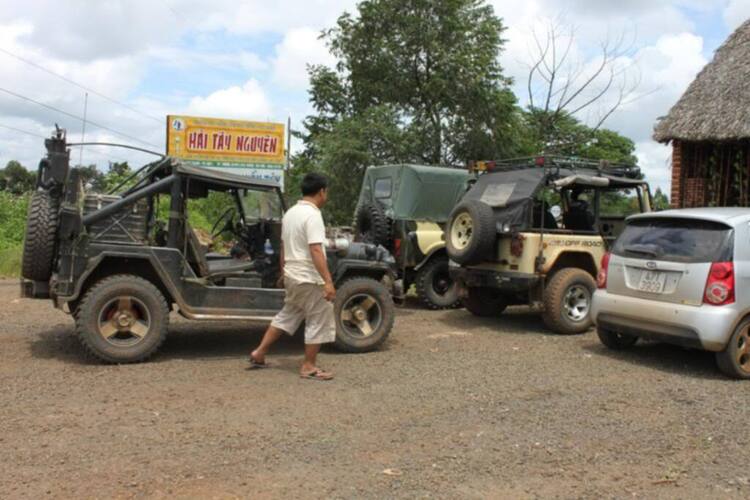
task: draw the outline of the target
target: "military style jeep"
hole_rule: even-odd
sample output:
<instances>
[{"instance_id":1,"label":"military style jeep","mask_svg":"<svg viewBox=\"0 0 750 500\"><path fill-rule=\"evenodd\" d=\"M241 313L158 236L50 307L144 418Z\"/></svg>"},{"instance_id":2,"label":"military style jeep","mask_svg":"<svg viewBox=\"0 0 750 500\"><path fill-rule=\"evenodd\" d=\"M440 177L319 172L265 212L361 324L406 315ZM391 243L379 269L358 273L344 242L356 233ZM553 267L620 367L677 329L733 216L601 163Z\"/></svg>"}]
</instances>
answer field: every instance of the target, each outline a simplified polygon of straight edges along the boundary
<instances>
[{"instance_id":1,"label":"military style jeep","mask_svg":"<svg viewBox=\"0 0 750 500\"><path fill-rule=\"evenodd\" d=\"M105 362L121 363L142 361L155 353L165 338L171 310L191 320L270 320L283 305L284 291L277 288L283 199L277 183L195 167L167 157L146 165L123 183L119 195L84 194L78 169L69 167L69 151L64 132L60 130L45 142L48 154L39 164L37 187L30 204L22 268L22 296L49 300L75 318L77 334L86 349ZM361 352L377 348L389 336L394 320L394 307L387 283L395 283L394 259L386 250L375 246L338 241L328 255L330 268L338 289L335 301L337 327L336 346L344 351ZM219 253L208 253L189 223L191 209L208 196L224 198L226 208L216 219L211 237L230 234L236 241L234 257Z\"/></svg>"},{"instance_id":2,"label":"military style jeep","mask_svg":"<svg viewBox=\"0 0 750 500\"><path fill-rule=\"evenodd\" d=\"M399 275L406 290L414 283L418 297L424 305L432 309L453 307L459 303L458 288L448 273L448 257L445 249L444 226L453 207L465 191L470 176L467 170L443 167L412 165L387 165L369 167L366 172L358 202L355 218L355 231L359 240L382 245L395 256Z\"/></svg>"},{"instance_id":3,"label":"military style jeep","mask_svg":"<svg viewBox=\"0 0 750 500\"><path fill-rule=\"evenodd\" d=\"M648 184L640 178L640 169L632 166L611 166L603 162L547 157L499 162L478 162L474 168L482 172L452 212L447 229L447 252L451 259L451 275L462 285L464 306L475 315L485 316L498 315L510 304L542 305L545 324L556 333L569 334L584 332L591 326L590 308L601 258L623 228L626 214L651 211L651 197Z\"/></svg>"}]
</instances>

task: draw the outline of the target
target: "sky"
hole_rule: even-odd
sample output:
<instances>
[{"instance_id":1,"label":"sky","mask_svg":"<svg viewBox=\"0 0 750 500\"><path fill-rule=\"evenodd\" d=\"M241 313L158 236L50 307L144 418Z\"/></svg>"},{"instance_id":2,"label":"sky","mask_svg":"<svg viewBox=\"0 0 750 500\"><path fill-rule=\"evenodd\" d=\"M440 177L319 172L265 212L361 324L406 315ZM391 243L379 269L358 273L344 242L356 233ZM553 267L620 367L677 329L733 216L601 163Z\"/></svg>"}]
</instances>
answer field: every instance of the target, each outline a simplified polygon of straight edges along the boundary
<instances>
[{"instance_id":1,"label":"sky","mask_svg":"<svg viewBox=\"0 0 750 500\"><path fill-rule=\"evenodd\" d=\"M334 64L320 33L333 25L342 11L356 12L355 0L278 0L274 2L251 0L26 0L0 0L0 166L13 159L33 169L44 154L43 138L50 134L56 123L67 130L71 142L81 139L84 110L87 118L86 141L121 142L164 152L167 113L285 122L290 116L295 129L312 110L308 97L307 64ZM653 142L651 135L657 118L666 114L719 46L750 14L750 0L489 0L505 25L505 48L498 57L522 106L528 105L527 77L535 48L534 35L543 40L546 27L554 24L565 34L570 27L575 35L563 38L561 43L571 41L570 64L581 69L584 79L601 59L601 44L618 45L617 64L623 85L635 89L602 125L633 139L641 166L652 185L669 189L670 148ZM143 153L100 147L73 150L72 160L106 168L107 162L126 160L137 166L152 158ZM581 112L579 118L593 125L618 96L611 90L599 103Z\"/></svg>"}]
</instances>

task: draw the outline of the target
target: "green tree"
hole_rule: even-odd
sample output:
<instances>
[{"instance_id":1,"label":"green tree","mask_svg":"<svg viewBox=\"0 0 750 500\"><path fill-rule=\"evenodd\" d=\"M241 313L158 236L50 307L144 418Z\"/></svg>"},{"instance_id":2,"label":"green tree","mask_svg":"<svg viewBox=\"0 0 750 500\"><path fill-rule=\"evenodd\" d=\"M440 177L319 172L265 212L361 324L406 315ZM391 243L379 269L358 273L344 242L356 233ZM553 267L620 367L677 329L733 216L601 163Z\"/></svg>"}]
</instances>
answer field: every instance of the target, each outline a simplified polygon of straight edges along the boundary
<instances>
[{"instance_id":1,"label":"green tree","mask_svg":"<svg viewBox=\"0 0 750 500\"><path fill-rule=\"evenodd\" d=\"M305 119L304 151L296 157L289 184L292 193L301 174L313 169L321 169L330 175L332 182L331 214L336 221L350 220L364 170L368 165L390 162L414 162L434 164L454 164L476 159L493 159L518 153L520 116L514 96L509 88L510 79L505 76L497 58L503 46L503 23L483 0L366 0L358 4L358 15L342 14L334 27L323 34L337 62L335 68L317 66L310 68L311 83L310 98L316 112Z\"/></svg>"},{"instance_id":2,"label":"green tree","mask_svg":"<svg viewBox=\"0 0 750 500\"><path fill-rule=\"evenodd\" d=\"M612 130L591 128L571 115L563 114L551 122L544 116L545 112L533 109L525 113L525 126L527 137L531 143L534 150L540 153L595 159L603 159L615 163L630 165L634 165L638 162L635 153L635 145L632 140Z\"/></svg>"},{"instance_id":3,"label":"green tree","mask_svg":"<svg viewBox=\"0 0 750 500\"><path fill-rule=\"evenodd\" d=\"M106 183L104 174L99 170L95 164L91 164L86 166L78 165L77 167L80 173L81 181L84 187L90 186L91 191L100 193L105 191Z\"/></svg>"},{"instance_id":4,"label":"green tree","mask_svg":"<svg viewBox=\"0 0 750 500\"><path fill-rule=\"evenodd\" d=\"M670 203L668 198L661 189L660 187L657 187L653 195L653 203L654 205L653 210L665 210L670 208Z\"/></svg>"},{"instance_id":5,"label":"green tree","mask_svg":"<svg viewBox=\"0 0 750 500\"><path fill-rule=\"evenodd\" d=\"M12 160L7 163L5 168L0 173L0 185L2 189L16 195L28 192L35 188L36 180L36 174L28 170L17 161Z\"/></svg>"}]
</instances>

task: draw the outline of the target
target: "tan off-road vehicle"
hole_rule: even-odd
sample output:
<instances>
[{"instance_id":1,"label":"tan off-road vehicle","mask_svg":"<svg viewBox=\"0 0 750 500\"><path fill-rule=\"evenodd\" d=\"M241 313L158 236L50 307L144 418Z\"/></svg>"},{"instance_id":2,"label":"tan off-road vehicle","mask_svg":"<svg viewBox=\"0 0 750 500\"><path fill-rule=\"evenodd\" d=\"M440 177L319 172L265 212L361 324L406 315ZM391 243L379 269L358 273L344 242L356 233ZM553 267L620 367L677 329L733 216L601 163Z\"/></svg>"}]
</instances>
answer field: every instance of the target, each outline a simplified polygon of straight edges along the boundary
<instances>
[{"instance_id":1,"label":"tan off-road vehicle","mask_svg":"<svg viewBox=\"0 0 750 500\"><path fill-rule=\"evenodd\" d=\"M590 307L602 256L624 226L624 218L630 214L650 211L652 203L648 184L640 178L640 169L632 166L610 166L604 162L546 157L500 162L477 162L473 168L482 172L453 210L446 229L446 247L451 260L450 274L463 288L463 304L474 315L489 316L501 314L508 305L521 304L541 305L545 322L552 331L564 334L581 333L591 326Z\"/></svg>"}]
</instances>

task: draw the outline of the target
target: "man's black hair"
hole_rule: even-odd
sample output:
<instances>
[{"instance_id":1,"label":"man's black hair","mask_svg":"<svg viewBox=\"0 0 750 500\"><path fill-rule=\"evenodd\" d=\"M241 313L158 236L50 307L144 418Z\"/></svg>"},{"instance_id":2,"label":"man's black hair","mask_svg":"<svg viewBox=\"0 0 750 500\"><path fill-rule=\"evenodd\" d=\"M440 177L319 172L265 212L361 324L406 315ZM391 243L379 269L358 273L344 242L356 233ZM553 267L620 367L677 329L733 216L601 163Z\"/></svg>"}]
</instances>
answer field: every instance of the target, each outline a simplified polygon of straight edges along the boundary
<instances>
[{"instance_id":1,"label":"man's black hair","mask_svg":"<svg viewBox=\"0 0 750 500\"><path fill-rule=\"evenodd\" d=\"M305 175L301 183L301 191L303 196L311 196L317 194L319 191L328 187L328 180L326 176L315 172L311 172Z\"/></svg>"}]
</instances>

